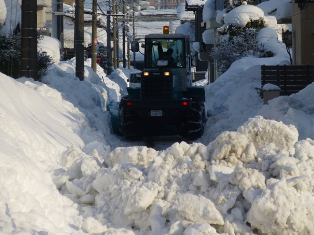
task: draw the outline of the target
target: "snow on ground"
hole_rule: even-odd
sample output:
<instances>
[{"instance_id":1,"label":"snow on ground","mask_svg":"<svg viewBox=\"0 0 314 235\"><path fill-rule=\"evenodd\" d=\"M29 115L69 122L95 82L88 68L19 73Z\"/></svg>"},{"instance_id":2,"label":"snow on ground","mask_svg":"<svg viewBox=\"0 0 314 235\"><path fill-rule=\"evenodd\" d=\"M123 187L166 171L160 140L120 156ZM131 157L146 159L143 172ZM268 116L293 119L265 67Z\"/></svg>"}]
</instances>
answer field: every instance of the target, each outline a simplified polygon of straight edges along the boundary
<instances>
[{"instance_id":1,"label":"snow on ground","mask_svg":"<svg viewBox=\"0 0 314 235\"><path fill-rule=\"evenodd\" d=\"M82 82L56 65L44 79L45 84L22 78L15 80L2 74L0 107L1 119L1 183L2 233L9 234L20 232L38 234L45 232L51 234L192 234L253 233L254 227L266 234L274 233L289 234L296 232L310 234L312 230L313 202L313 157L311 153L314 143L311 139L298 140L301 127L308 124L300 121L299 126L291 125L258 116L248 119L240 126L233 131L223 131L212 141L191 143L179 142L160 152L144 146L125 146L118 137L110 133L105 103L108 99L107 87L97 75L86 69L85 73L86 79ZM240 101L248 110L257 104L260 111L270 108L268 115L281 116L284 98L280 97L263 106L262 101L254 96L257 77L250 78L246 75L245 82L252 85L239 86L236 94L249 94ZM298 114L298 118L312 120L309 95L310 87L296 95L286 98L299 100L294 102L286 102L284 109L305 107ZM237 107L233 107L229 114L233 115ZM225 104L238 102L226 99ZM125 80L116 76L113 80ZM117 70L117 76L124 70ZM279 105L274 105L282 99Z\"/></svg>"},{"instance_id":2,"label":"snow on ground","mask_svg":"<svg viewBox=\"0 0 314 235\"><path fill-rule=\"evenodd\" d=\"M266 106L258 93L260 86L260 65L286 63L288 58L282 45L273 39L273 33L265 32L267 47L275 53L274 58L244 58L234 63L229 70L213 83L206 86L206 108L209 115L204 136L193 143L176 142L161 151L127 142L112 133L106 106L110 101L117 101L124 95L130 70L120 68L108 77L98 65L96 74L90 67L90 60L85 61L84 82L75 77L75 59L54 64L40 83L28 78L13 79L0 73L0 228L1 234L43 234L164 235L225 234L313 234L314 200L313 194L314 140L312 127L314 122L313 92L314 83L296 94L271 100Z\"/></svg>"}]
</instances>

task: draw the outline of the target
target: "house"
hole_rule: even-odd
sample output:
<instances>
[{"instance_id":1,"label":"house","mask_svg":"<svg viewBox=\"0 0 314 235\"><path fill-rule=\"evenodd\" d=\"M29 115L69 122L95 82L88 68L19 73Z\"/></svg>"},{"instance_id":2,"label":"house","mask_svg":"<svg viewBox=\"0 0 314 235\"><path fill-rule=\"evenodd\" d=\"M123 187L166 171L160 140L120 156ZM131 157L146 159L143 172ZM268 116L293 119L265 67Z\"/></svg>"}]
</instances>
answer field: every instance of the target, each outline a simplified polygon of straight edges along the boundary
<instances>
[{"instance_id":1,"label":"house","mask_svg":"<svg viewBox=\"0 0 314 235\"><path fill-rule=\"evenodd\" d=\"M152 6L156 9L177 9L177 8L180 4L185 3L185 0L145 0L150 3L150 6Z\"/></svg>"},{"instance_id":2,"label":"house","mask_svg":"<svg viewBox=\"0 0 314 235\"><path fill-rule=\"evenodd\" d=\"M51 7L52 3L52 0L37 0L37 29L39 33L39 34L44 35L51 36L52 34L52 11Z\"/></svg>"}]
</instances>

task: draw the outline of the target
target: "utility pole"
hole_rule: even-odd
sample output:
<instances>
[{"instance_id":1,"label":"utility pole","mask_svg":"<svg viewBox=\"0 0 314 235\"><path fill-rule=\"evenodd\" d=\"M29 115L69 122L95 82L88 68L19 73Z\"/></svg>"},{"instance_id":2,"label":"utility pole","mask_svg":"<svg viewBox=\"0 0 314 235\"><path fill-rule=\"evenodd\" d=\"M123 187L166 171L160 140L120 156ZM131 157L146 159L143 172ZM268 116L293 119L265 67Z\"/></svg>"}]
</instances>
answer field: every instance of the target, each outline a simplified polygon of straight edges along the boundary
<instances>
[{"instance_id":1,"label":"utility pole","mask_svg":"<svg viewBox=\"0 0 314 235\"><path fill-rule=\"evenodd\" d=\"M114 66L115 71L117 68L117 35L116 31L117 31L116 23L117 19L116 16L114 16L113 17L113 35L114 39L113 37L114 47L114 60L113 58ZM116 2L113 0L113 13L114 15L116 14Z\"/></svg>"},{"instance_id":2,"label":"utility pole","mask_svg":"<svg viewBox=\"0 0 314 235\"><path fill-rule=\"evenodd\" d=\"M84 5L84 1L82 0L75 0L75 43L76 63L76 77L78 77L82 82L84 79L84 13L83 9Z\"/></svg>"},{"instance_id":3,"label":"utility pole","mask_svg":"<svg viewBox=\"0 0 314 235\"><path fill-rule=\"evenodd\" d=\"M61 58L63 61L64 44L64 35L63 18L63 0L57 0L57 13L58 11L57 20L57 39L60 41L61 45Z\"/></svg>"},{"instance_id":4,"label":"utility pole","mask_svg":"<svg viewBox=\"0 0 314 235\"><path fill-rule=\"evenodd\" d=\"M119 33L118 18L119 14L118 16L118 4L116 1L116 10L115 8L116 12L115 10L116 18L115 19L116 25L116 60L117 68L119 68Z\"/></svg>"},{"instance_id":5,"label":"utility pole","mask_svg":"<svg viewBox=\"0 0 314 235\"><path fill-rule=\"evenodd\" d=\"M135 5L133 2L133 41L135 41ZM135 69L136 60L135 56L136 58L136 54L137 53L133 52L133 56L134 60L133 62L133 66Z\"/></svg>"},{"instance_id":6,"label":"utility pole","mask_svg":"<svg viewBox=\"0 0 314 235\"><path fill-rule=\"evenodd\" d=\"M126 29L128 34L126 35L128 35L127 40L127 51L128 65L128 69L130 69L131 60L130 49L130 45L129 30L129 19L130 21L129 12L129 6L127 6L128 13L127 14L127 23L128 21L127 29Z\"/></svg>"},{"instance_id":7,"label":"utility pole","mask_svg":"<svg viewBox=\"0 0 314 235\"><path fill-rule=\"evenodd\" d=\"M93 72L97 72L96 66L97 54L97 0L93 0L92 17L92 49L91 53L92 63L92 69L95 71Z\"/></svg>"},{"instance_id":8,"label":"utility pole","mask_svg":"<svg viewBox=\"0 0 314 235\"><path fill-rule=\"evenodd\" d=\"M123 21L123 30L122 28L123 32L123 68L126 68L126 64L125 51L125 40L126 42L125 37L126 36L125 33L126 29L124 28L126 27L125 24L125 0L123 0L123 16L124 14Z\"/></svg>"},{"instance_id":9,"label":"utility pole","mask_svg":"<svg viewBox=\"0 0 314 235\"><path fill-rule=\"evenodd\" d=\"M109 7L108 5L109 9L107 12L107 75L110 75L111 73L111 52L112 54L111 49L111 36L110 19L111 12L110 9L110 5Z\"/></svg>"},{"instance_id":10,"label":"utility pole","mask_svg":"<svg viewBox=\"0 0 314 235\"><path fill-rule=\"evenodd\" d=\"M21 76L30 77L37 81L38 80L37 57L37 1L22 0L22 18L21 23L22 21L21 40Z\"/></svg>"}]
</instances>

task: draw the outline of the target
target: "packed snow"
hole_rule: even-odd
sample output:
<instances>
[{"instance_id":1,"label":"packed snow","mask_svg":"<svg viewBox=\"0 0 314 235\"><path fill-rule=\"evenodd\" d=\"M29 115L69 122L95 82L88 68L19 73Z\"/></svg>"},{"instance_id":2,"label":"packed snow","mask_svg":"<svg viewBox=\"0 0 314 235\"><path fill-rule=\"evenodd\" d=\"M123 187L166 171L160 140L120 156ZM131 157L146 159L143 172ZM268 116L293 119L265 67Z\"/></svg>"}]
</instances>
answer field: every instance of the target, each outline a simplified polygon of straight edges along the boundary
<instances>
[{"instance_id":1,"label":"packed snow","mask_svg":"<svg viewBox=\"0 0 314 235\"><path fill-rule=\"evenodd\" d=\"M231 234L313 234L314 200L314 153L313 107L314 83L292 96L282 96L269 101L269 105L264 105L259 93L261 86L260 65L289 64L286 50L277 39L274 27L261 32L260 41L276 55L271 58L243 58L235 63L213 83L205 86L208 119L203 137L193 142L179 141L161 149L148 148L144 142L127 142L112 132L109 113L106 108L108 102L116 102L126 94L127 80L132 71L121 67L108 76L98 65L96 74L91 68L91 59L86 59L84 69L84 82L75 77L75 58L68 61L55 61L40 83L24 76L16 80L0 73L0 188L0 234L49 234L160 235ZM41 41L40 48L51 55L60 47L48 37ZM189 23L177 28L177 32L195 32ZM272 89L271 84L264 89Z\"/></svg>"}]
</instances>

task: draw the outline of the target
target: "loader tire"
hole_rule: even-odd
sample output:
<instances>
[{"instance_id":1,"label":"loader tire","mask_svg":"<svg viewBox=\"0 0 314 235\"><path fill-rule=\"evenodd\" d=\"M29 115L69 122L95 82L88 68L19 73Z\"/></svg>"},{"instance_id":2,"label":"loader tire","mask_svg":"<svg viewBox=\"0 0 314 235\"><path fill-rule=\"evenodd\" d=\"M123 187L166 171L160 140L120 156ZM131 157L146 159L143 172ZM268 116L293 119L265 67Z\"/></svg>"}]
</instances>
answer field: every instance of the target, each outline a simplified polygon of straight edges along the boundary
<instances>
[{"instance_id":1,"label":"loader tire","mask_svg":"<svg viewBox=\"0 0 314 235\"><path fill-rule=\"evenodd\" d=\"M205 123L205 121L206 123L204 102L199 99L200 98L194 97L193 97L192 101L191 110L190 108L186 117L186 121L183 128L182 136L190 140L194 140L201 137L203 135Z\"/></svg>"},{"instance_id":2,"label":"loader tire","mask_svg":"<svg viewBox=\"0 0 314 235\"><path fill-rule=\"evenodd\" d=\"M136 116L130 112L128 113L124 111L124 107L121 105L120 104L118 118L119 130L122 136L127 140L134 141L143 139L143 136L141 128L140 123L136 121Z\"/></svg>"}]
</instances>

